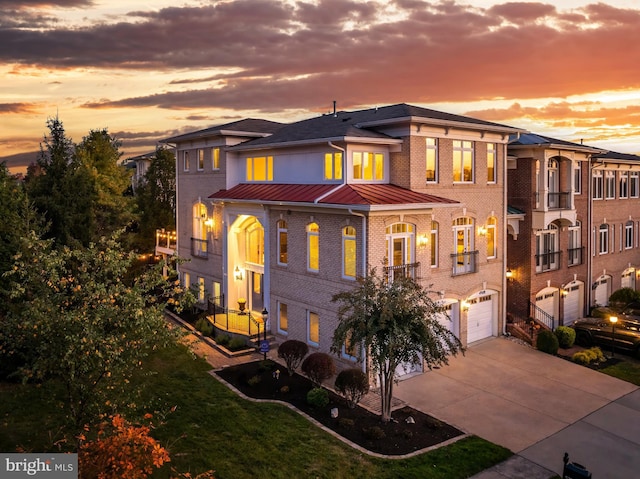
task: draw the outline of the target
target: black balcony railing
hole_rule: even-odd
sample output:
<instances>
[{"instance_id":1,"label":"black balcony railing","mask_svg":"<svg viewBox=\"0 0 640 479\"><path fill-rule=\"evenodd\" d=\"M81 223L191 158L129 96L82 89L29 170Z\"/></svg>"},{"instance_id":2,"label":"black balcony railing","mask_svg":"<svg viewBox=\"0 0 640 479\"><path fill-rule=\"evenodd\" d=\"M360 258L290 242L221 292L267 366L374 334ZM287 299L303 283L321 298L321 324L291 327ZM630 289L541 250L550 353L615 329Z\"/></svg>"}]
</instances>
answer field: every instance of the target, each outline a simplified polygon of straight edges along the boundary
<instances>
[{"instance_id":1,"label":"black balcony railing","mask_svg":"<svg viewBox=\"0 0 640 479\"><path fill-rule=\"evenodd\" d=\"M384 272L385 278L389 283L400 277L410 277L414 279L419 278L419 274L420 262L415 263L392 266L384 267Z\"/></svg>"},{"instance_id":2,"label":"black balcony railing","mask_svg":"<svg viewBox=\"0 0 640 479\"><path fill-rule=\"evenodd\" d=\"M191 252L192 256L203 258L208 258L208 241L195 238L191 238Z\"/></svg>"},{"instance_id":3,"label":"black balcony railing","mask_svg":"<svg viewBox=\"0 0 640 479\"><path fill-rule=\"evenodd\" d=\"M558 252L549 252L540 254L536 254L536 272L542 272L549 271L558 269L560 265L560 260L561 252L557 251Z\"/></svg>"},{"instance_id":4,"label":"black balcony railing","mask_svg":"<svg viewBox=\"0 0 640 479\"><path fill-rule=\"evenodd\" d=\"M576 248L569 248L567 252L568 256L568 265L573 266L583 264L583 255L584 247L578 247Z\"/></svg>"},{"instance_id":5,"label":"black balcony railing","mask_svg":"<svg viewBox=\"0 0 640 479\"><path fill-rule=\"evenodd\" d=\"M478 259L479 251L472 251L470 252L454 253L450 255L452 259L452 274L453 276L465 274L474 273L478 271Z\"/></svg>"},{"instance_id":6,"label":"black balcony railing","mask_svg":"<svg viewBox=\"0 0 640 479\"><path fill-rule=\"evenodd\" d=\"M571 209L570 192L548 192L548 209Z\"/></svg>"}]
</instances>

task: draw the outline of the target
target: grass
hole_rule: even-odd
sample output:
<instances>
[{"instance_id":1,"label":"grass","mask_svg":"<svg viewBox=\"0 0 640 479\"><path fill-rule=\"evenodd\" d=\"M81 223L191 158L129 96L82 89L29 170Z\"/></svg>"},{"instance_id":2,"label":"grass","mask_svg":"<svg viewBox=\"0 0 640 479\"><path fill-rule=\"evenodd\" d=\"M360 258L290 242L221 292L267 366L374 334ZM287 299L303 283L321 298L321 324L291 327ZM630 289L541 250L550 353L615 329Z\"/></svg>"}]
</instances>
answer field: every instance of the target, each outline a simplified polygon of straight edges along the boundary
<instances>
[{"instance_id":1,"label":"grass","mask_svg":"<svg viewBox=\"0 0 640 479\"><path fill-rule=\"evenodd\" d=\"M444 478L451 479L468 477L511 456L511 451L476 437L470 437L455 443L409 459L378 459L359 452L318 428L297 413L281 405L246 401L240 398L208 374L209 365L201 359L195 359L183 348L173 348L157 354L146 368L154 373L143 378L145 399L153 403L152 409L166 412L163 422L152 433L169 450L175 470L194 474L213 469L217 479L266 477L273 478L309 477L314 478ZM1 384L3 400L0 404L0 451L13 451L17 444L30 451L55 450L55 442L60 436L59 423L63 421L62 403L49 399L58 393L44 386ZM167 467L153 476L161 479L171 477Z\"/></svg>"},{"instance_id":2,"label":"grass","mask_svg":"<svg viewBox=\"0 0 640 479\"><path fill-rule=\"evenodd\" d=\"M640 363L627 361L623 360L614 365L603 368L599 370L601 372L628 382L640 386Z\"/></svg>"}]
</instances>

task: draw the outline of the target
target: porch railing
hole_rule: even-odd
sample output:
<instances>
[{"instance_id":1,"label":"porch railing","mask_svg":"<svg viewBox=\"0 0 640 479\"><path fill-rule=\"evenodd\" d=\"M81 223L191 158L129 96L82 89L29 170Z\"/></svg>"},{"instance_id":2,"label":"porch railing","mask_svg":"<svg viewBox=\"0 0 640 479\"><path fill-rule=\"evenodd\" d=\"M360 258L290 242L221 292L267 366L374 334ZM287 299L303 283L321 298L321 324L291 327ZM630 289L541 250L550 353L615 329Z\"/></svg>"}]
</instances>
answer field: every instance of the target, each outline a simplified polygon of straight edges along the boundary
<instances>
[{"instance_id":1,"label":"porch railing","mask_svg":"<svg viewBox=\"0 0 640 479\"><path fill-rule=\"evenodd\" d=\"M570 192L548 192L548 209L571 209L571 201Z\"/></svg>"},{"instance_id":2,"label":"porch railing","mask_svg":"<svg viewBox=\"0 0 640 479\"><path fill-rule=\"evenodd\" d=\"M384 272L385 278L389 283L400 277L410 277L414 279L419 278L420 272L420 262L414 263L384 267Z\"/></svg>"},{"instance_id":3,"label":"porch railing","mask_svg":"<svg viewBox=\"0 0 640 479\"><path fill-rule=\"evenodd\" d=\"M195 238L191 238L191 252L192 256L204 258L208 258L208 241Z\"/></svg>"},{"instance_id":4,"label":"porch railing","mask_svg":"<svg viewBox=\"0 0 640 479\"><path fill-rule=\"evenodd\" d=\"M567 252L568 254L568 265L571 266L583 264L583 255L584 247L579 247L577 248L569 248Z\"/></svg>"},{"instance_id":5,"label":"porch railing","mask_svg":"<svg viewBox=\"0 0 640 479\"><path fill-rule=\"evenodd\" d=\"M555 320L554 316L540 308L533 302L529 301L530 317L534 318L534 319L547 327L553 331L555 328Z\"/></svg>"},{"instance_id":6,"label":"porch railing","mask_svg":"<svg viewBox=\"0 0 640 479\"><path fill-rule=\"evenodd\" d=\"M472 251L470 252L454 253L450 255L452 259L452 274L453 276L465 274L474 273L478 271L478 261L479 251Z\"/></svg>"},{"instance_id":7,"label":"porch railing","mask_svg":"<svg viewBox=\"0 0 640 479\"><path fill-rule=\"evenodd\" d=\"M209 318L215 326L225 331L241 334L253 339L259 338L264 333L264 323L262 317L258 318L254 318L250 312L243 312L217 306L213 308L213 313Z\"/></svg>"}]
</instances>

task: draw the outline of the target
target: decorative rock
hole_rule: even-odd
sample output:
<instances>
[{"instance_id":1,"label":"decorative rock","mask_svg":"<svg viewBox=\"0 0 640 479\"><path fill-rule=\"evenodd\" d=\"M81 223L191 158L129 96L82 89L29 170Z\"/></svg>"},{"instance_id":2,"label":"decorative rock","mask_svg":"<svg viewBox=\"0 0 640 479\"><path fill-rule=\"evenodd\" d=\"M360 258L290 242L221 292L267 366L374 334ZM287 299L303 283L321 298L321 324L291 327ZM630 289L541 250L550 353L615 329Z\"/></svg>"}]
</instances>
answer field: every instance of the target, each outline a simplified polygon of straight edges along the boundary
<instances>
[{"instance_id":1,"label":"decorative rock","mask_svg":"<svg viewBox=\"0 0 640 479\"><path fill-rule=\"evenodd\" d=\"M413 417L411 416L410 416L406 418L405 422L408 424L415 424L415 421Z\"/></svg>"},{"instance_id":2,"label":"decorative rock","mask_svg":"<svg viewBox=\"0 0 640 479\"><path fill-rule=\"evenodd\" d=\"M332 408L331 411L331 418L333 418L334 419L338 417L338 408Z\"/></svg>"}]
</instances>

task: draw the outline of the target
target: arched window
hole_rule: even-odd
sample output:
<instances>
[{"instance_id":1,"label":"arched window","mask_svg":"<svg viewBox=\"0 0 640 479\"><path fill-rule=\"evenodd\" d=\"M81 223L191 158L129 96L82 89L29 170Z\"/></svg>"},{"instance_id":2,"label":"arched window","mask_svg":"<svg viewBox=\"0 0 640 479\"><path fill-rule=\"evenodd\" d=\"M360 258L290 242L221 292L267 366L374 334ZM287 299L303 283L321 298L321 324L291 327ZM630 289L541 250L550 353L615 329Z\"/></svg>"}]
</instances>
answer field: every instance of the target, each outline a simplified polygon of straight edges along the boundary
<instances>
[{"instance_id":1,"label":"arched window","mask_svg":"<svg viewBox=\"0 0 640 479\"><path fill-rule=\"evenodd\" d=\"M283 220L279 220L277 223L277 238L278 258L277 262L281 265L288 265L288 235L287 222Z\"/></svg>"},{"instance_id":2,"label":"arched window","mask_svg":"<svg viewBox=\"0 0 640 479\"><path fill-rule=\"evenodd\" d=\"M307 227L307 267L308 271L317 272L319 271L319 227L317 223L310 223Z\"/></svg>"},{"instance_id":3,"label":"arched window","mask_svg":"<svg viewBox=\"0 0 640 479\"><path fill-rule=\"evenodd\" d=\"M342 243L343 269L342 273L344 278L355 279L356 277L356 267L357 263L356 248L356 229L352 226L345 226L342 230Z\"/></svg>"},{"instance_id":4,"label":"arched window","mask_svg":"<svg viewBox=\"0 0 640 479\"><path fill-rule=\"evenodd\" d=\"M607 254L609 249L609 228L607 224L601 224L599 228L599 254Z\"/></svg>"},{"instance_id":5,"label":"arched window","mask_svg":"<svg viewBox=\"0 0 640 479\"><path fill-rule=\"evenodd\" d=\"M207 257L208 246L207 241L207 228L206 224L207 218L207 208L203 203L199 202L193 206L193 211L192 244L192 253L194 256Z\"/></svg>"},{"instance_id":6,"label":"arched window","mask_svg":"<svg viewBox=\"0 0 640 479\"><path fill-rule=\"evenodd\" d=\"M248 262L260 265L264 265L264 229L258 221L256 221L248 227L246 236L247 240L246 257Z\"/></svg>"}]
</instances>

